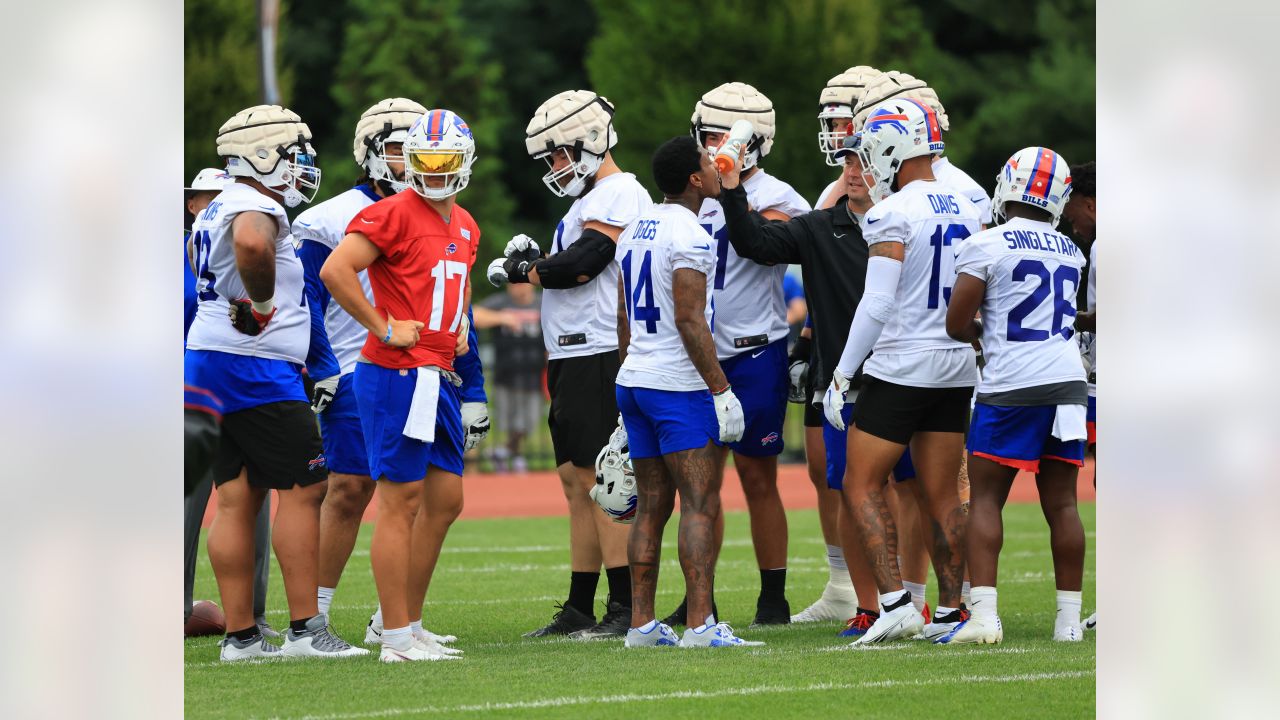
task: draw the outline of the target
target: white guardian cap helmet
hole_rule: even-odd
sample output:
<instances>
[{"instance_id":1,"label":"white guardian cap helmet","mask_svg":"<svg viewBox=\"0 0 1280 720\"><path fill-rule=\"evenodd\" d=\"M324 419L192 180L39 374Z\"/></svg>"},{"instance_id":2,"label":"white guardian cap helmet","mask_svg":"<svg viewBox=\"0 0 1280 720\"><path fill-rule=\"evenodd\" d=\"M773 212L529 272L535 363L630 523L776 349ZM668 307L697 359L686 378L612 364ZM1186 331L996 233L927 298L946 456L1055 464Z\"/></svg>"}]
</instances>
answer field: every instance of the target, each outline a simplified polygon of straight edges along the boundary
<instances>
[{"instance_id":1,"label":"white guardian cap helmet","mask_svg":"<svg viewBox=\"0 0 1280 720\"><path fill-rule=\"evenodd\" d=\"M617 136L611 120L616 108L605 98L589 90L569 90L557 94L541 104L526 127L526 150L532 158L546 160L549 170L542 178L545 185L558 197L578 197L586 190L603 163L606 153L617 144Z\"/></svg>"},{"instance_id":2,"label":"white guardian cap helmet","mask_svg":"<svg viewBox=\"0 0 1280 720\"><path fill-rule=\"evenodd\" d=\"M630 524L634 519L637 508L637 497L634 470L627 445L619 448L607 444L599 453L596 460L596 483L590 491L590 496L610 518L619 523Z\"/></svg>"},{"instance_id":3,"label":"white guardian cap helmet","mask_svg":"<svg viewBox=\"0 0 1280 720\"><path fill-rule=\"evenodd\" d=\"M894 192L892 185L903 162L912 158L931 155L942 150L941 133L936 114L927 105L913 100L895 98L870 108L864 127L857 135L855 150L862 165L864 176L870 176L874 182L869 184L869 192L874 201L879 202Z\"/></svg>"},{"instance_id":4,"label":"white guardian cap helmet","mask_svg":"<svg viewBox=\"0 0 1280 720\"><path fill-rule=\"evenodd\" d=\"M226 159L226 171L231 176L252 178L280 197L288 207L295 207L304 202L310 202L318 191L321 173L315 164L315 152L310 143L311 131L296 113L277 105L258 105L241 111L225 122L217 133L217 149L219 156Z\"/></svg>"},{"instance_id":5,"label":"white guardian cap helmet","mask_svg":"<svg viewBox=\"0 0 1280 720\"><path fill-rule=\"evenodd\" d=\"M411 127L403 145L403 153L406 161L405 176L409 186L425 199L442 200L457 194L468 185L475 159L475 142L469 127L461 117L446 109L431 109L417 119ZM433 183L432 179L443 179L441 183Z\"/></svg>"},{"instance_id":6,"label":"white guardian cap helmet","mask_svg":"<svg viewBox=\"0 0 1280 720\"><path fill-rule=\"evenodd\" d=\"M358 165L365 169L371 179L388 195L400 192L408 188L408 183L394 174L390 169L389 162L404 162L404 155L387 156L386 145L390 143L404 143L412 126L428 110L417 102L403 98L389 98L376 103L362 114L357 125L353 146L354 156Z\"/></svg>"},{"instance_id":7,"label":"white guardian cap helmet","mask_svg":"<svg viewBox=\"0 0 1280 720\"><path fill-rule=\"evenodd\" d=\"M834 153L839 149L844 138L851 133L851 126L854 115L853 110L862 96L868 84L881 74L879 70L866 66L855 66L830 79L820 94L818 119L820 124L818 135L819 146L825 157L826 163L831 166L839 166L844 163L834 157ZM845 119L848 123L838 123Z\"/></svg>"},{"instance_id":8,"label":"white guardian cap helmet","mask_svg":"<svg viewBox=\"0 0 1280 720\"><path fill-rule=\"evenodd\" d=\"M993 212L996 217L1004 219L1007 202L1021 202L1047 211L1052 216L1052 225L1056 226L1071 193L1072 183L1069 166L1063 157L1047 147L1027 147L1015 153L1006 163L998 175L993 200Z\"/></svg>"},{"instance_id":9,"label":"white guardian cap helmet","mask_svg":"<svg viewBox=\"0 0 1280 720\"><path fill-rule=\"evenodd\" d=\"M701 147L707 148L706 133L711 132L728 134L735 121L745 119L751 123L756 132L746 147L743 162L743 171L753 167L771 150L775 131L775 114L771 101L751 85L739 82L729 82L721 85L703 95L696 105L691 120L691 133Z\"/></svg>"}]
</instances>

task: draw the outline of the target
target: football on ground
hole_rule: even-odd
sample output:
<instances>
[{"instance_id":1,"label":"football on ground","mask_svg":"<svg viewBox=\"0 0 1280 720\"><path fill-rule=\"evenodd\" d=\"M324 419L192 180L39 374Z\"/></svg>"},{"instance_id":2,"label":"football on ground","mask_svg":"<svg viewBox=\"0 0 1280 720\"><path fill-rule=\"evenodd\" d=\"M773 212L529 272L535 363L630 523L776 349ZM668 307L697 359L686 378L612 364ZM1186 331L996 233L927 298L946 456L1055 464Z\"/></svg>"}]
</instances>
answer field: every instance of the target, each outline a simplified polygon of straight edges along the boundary
<instances>
[{"instance_id":1,"label":"football on ground","mask_svg":"<svg viewBox=\"0 0 1280 720\"><path fill-rule=\"evenodd\" d=\"M424 616L429 630L459 636L453 646L465 651L462 661L389 666L372 657L343 660L294 660L238 665L220 664L217 636L185 641L185 713L187 718L338 718L433 717L610 718L651 717L746 718L768 713L770 720L844 716L863 718L1000 717L1079 718L1095 714L1096 633L1088 632L1081 643L1054 642L1055 592L1047 528L1038 504L1010 504L1005 510L1005 544L1000 563L999 607L1005 635L1002 645L949 647L908 640L858 649L836 635L845 625L837 622L749 629L760 584L746 512L726 512L726 541L716 572L716 601L724 617L742 637L767 643L761 647L723 649L624 648L622 640L583 642L560 638L526 639L521 634L546 624L566 595L569 572L567 517L460 520L452 527L433 579ZM818 597L829 575L816 510L795 510L787 513L790 532L787 592L792 607L804 607ZM350 643L361 641L377 600L367 554L373 526L365 524L330 613L335 631ZM683 585L675 547L678 518L672 518L664 535L657 603L660 616L671 612L681 600ZM1079 505L1088 543L1084 580L1084 616L1095 609L1095 505L1085 501ZM267 617L277 628L288 624L288 615L278 566L273 562ZM195 588L197 596L217 596L208 557L201 554ZM930 578L929 601L936 602L936 583ZM595 615L603 613L603 579Z\"/></svg>"},{"instance_id":2,"label":"football on ground","mask_svg":"<svg viewBox=\"0 0 1280 720\"><path fill-rule=\"evenodd\" d=\"M225 616L222 610L215 602L208 600L193 601L191 615L184 627L184 637L198 637L212 635L223 635L226 631Z\"/></svg>"}]
</instances>

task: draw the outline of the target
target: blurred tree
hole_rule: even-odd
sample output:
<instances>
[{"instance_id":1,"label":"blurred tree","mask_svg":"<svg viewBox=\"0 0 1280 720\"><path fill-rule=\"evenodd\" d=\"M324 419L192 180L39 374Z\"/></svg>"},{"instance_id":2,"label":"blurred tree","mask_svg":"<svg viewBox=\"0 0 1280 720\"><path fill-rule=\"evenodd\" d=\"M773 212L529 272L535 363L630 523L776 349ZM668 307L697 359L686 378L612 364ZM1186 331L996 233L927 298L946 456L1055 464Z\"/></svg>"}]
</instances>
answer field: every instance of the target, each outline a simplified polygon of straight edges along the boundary
<instances>
[{"instance_id":1,"label":"blurred tree","mask_svg":"<svg viewBox=\"0 0 1280 720\"><path fill-rule=\"evenodd\" d=\"M313 134L313 144L318 152L318 161L325 173L316 202L343 192L357 173L351 151L354 123L348 126L339 125L340 115L338 106L331 91L335 81L346 26L352 15L349 0L309 0L304 3L292 3L282 11L281 57L287 60L293 76L293 92L286 96L289 106L307 122Z\"/></svg>"},{"instance_id":2,"label":"blurred tree","mask_svg":"<svg viewBox=\"0 0 1280 720\"><path fill-rule=\"evenodd\" d=\"M238 111L261 102L261 89L259 84L256 4L242 0L184 0L184 77L184 185L203 167L223 166L216 154L216 137L218 128ZM288 99L292 85L292 74L286 66L280 69L281 92ZM287 36L286 29L281 27L281 36Z\"/></svg>"},{"instance_id":3,"label":"blurred tree","mask_svg":"<svg viewBox=\"0 0 1280 720\"><path fill-rule=\"evenodd\" d=\"M500 65L485 56L485 44L467 27L460 14L461 0L412 0L391 4L376 0L351 0L351 9L332 93L337 109L334 134L343 137L343 161L353 180L359 173L351 156L351 136L361 113L380 99L399 96L414 99L428 108L447 107L466 120L476 139L477 157L469 186L459 195L459 203L473 214L482 231L482 260L499 254L511 235L512 203L498 150L499 144L511 142L512 119L502 90L503 82ZM344 187L340 170L329 175L329 193L336 193Z\"/></svg>"}]
</instances>

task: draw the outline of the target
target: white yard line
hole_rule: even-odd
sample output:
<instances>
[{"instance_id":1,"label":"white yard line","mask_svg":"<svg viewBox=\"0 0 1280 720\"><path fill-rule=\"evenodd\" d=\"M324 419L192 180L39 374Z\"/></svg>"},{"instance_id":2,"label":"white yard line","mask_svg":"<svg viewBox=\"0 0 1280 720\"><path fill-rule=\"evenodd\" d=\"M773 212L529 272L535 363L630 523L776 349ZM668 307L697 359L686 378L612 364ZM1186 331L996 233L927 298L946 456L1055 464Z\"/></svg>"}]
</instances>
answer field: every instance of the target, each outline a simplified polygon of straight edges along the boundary
<instances>
[{"instance_id":1,"label":"white yard line","mask_svg":"<svg viewBox=\"0 0 1280 720\"><path fill-rule=\"evenodd\" d=\"M762 685L714 690L677 690L660 693L630 694L592 696L566 696L524 701L446 706L421 706L409 708L393 708L363 712L303 716L297 720L345 720L425 714L448 714L598 705L688 699L706 699L727 697L833 691L882 689L902 687L929 687L934 686L1054 681L1095 676L1095 670L1045 673L1002 675L955 676L948 678L922 678L899 680L892 679L851 683L828 682L794 686Z\"/></svg>"}]
</instances>

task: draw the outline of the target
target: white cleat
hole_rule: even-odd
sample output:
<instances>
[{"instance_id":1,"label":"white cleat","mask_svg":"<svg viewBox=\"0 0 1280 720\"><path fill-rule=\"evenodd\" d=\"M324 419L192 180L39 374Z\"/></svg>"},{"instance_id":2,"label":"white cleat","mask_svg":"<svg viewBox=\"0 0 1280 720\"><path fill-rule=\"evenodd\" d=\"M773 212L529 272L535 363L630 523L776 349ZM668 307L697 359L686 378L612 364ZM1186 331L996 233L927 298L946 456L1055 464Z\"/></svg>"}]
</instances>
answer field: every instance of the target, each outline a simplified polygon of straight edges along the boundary
<instances>
[{"instance_id":1,"label":"white cleat","mask_svg":"<svg viewBox=\"0 0 1280 720\"><path fill-rule=\"evenodd\" d=\"M386 663L421 661L459 660L458 656L446 654L429 649L426 644L416 641L407 650L399 650L384 644L380 652L380 661Z\"/></svg>"},{"instance_id":2,"label":"white cleat","mask_svg":"<svg viewBox=\"0 0 1280 720\"><path fill-rule=\"evenodd\" d=\"M383 624L371 617L366 629L364 640L364 644L369 645L376 645L380 646L382 643Z\"/></svg>"},{"instance_id":3,"label":"white cleat","mask_svg":"<svg viewBox=\"0 0 1280 720\"><path fill-rule=\"evenodd\" d=\"M923 639L935 644L946 644L952 636L964 627L968 622L964 620L940 622L935 621L925 624L918 639Z\"/></svg>"},{"instance_id":4,"label":"white cleat","mask_svg":"<svg viewBox=\"0 0 1280 720\"><path fill-rule=\"evenodd\" d=\"M223 639L220 644L220 661L227 662L275 660L282 657L281 648L267 642L264 636L260 634L247 641L242 642L228 636Z\"/></svg>"},{"instance_id":5,"label":"white cleat","mask_svg":"<svg viewBox=\"0 0 1280 720\"><path fill-rule=\"evenodd\" d=\"M463 650L446 646L435 640L433 635L426 630L422 635L414 633L415 642L431 652L440 653L447 655L459 655L463 654Z\"/></svg>"},{"instance_id":6,"label":"white cleat","mask_svg":"<svg viewBox=\"0 0 1280 720\"><path fill-rule=\"evenodd\" d=\"M1077 624L1073 624L1054 629L1053 640L1061 642L1079 642L1083 640L1084 634L1084 626Z\"/></svg>"},{"instance_id":7,"label":"white cleat","mask_svg":"<svg viewBox=\"0 0 1280 720\"><path fill-rule=\"evenodd\" d=\"M625 636L624 646L628 648L644 647L681 646L680 637L666 624L657 622L647 631L637 628L630 628Z\"/></svg>"},{"instance_id":8,"label":"white cleat","mask_svg":"<svg viewBox=\"0 0 1280 720\"><path fill-rule=\"evenodd\" d=\"M905 638L910 638L922 632L924 625L923 618L911 603L909 602L889 612L884 612L861 637L853 642L851 646L879 643Z\"/></svg>"},{"instance_id":9,"label":"white cleat","mask_svg":"<svg viewBox=\"0 0 1280 720\"><path fill-rule=\"evenodd\" d=\"M731 627L726 623L716 623L713 617L709 617L707 623L698 628L686 628L679 646L683 648L704 647L739 647L762 646L766 643L760 641L750 641L737 637Z\"/></svg>"},{"instance_id":10,"label":"white cleat","mask_svg":"<svg viewBox=\"0 0 1280 720\"><path fill-rule=\"evenodd\" d=\"M1089 630L1095 630L1097 624L1096 611L1086 619L1083 624L1084 629Z\"/></svg>"},{"instance_id":11,"label":"white cleat","mask_svg":"<svg viewBox=\"0 0 1280 720\"><path fill-rule=\"evenodd\" d=\"M320 614L308 620L304 631L296 633L291 629L286 632L282 655L286 657L305 657L342 658L368 655L370 650L352 646L334 634L328 624L327 616Z\"/></svg>"},{"instance_id":12,"label":"white cleat","mask_svg":"<svg viewBox=\"0 0 1280 720\"><path fill-rule=\"evenodd\" d=\"M998 616L982 616L974 615L948 638L937 642L945 644L998 644L1002 642L1003 636L1002 624Z\"/></svg>"},{"instance_id":13,"label":"white cleat","mask_svg":"<svg viewBox=\"0 0 1280 720\"><path fill-rule=\"evenodd\" d=\"M828 582L820 598L804 610L791 616L790 623L804 623L834 621L846 621L857 614L857 600L851 584L846 586Z\"/></svg>"}]
</instances>

